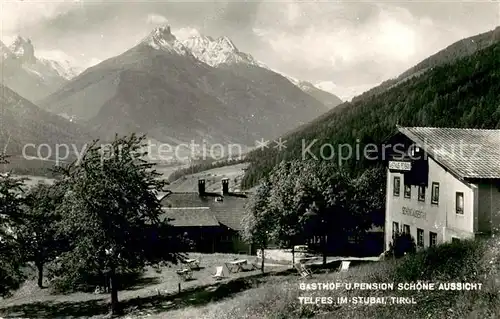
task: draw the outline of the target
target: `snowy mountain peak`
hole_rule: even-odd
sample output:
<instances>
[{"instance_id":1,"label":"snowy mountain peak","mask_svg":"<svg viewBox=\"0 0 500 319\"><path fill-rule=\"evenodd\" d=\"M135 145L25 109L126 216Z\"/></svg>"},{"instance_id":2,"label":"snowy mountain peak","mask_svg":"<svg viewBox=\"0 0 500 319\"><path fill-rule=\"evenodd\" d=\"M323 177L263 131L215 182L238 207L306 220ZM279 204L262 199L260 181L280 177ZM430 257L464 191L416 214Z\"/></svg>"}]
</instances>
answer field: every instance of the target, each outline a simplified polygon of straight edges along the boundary
<instances>
[{"instance_id":1,"label":"snowy mountain peak","mask_svg":"<svg viewBox=\"0 0 500 319\"><path fill-rule=\"evenodd\" d=\"M236 52L240 52L239 51L234 44L228 37L225 36L217 38L217 43L222 47L227 48L228 51Z\"/></svg>"},{"instance_id":2,"label":"snowy mountain peak","mask_svg":"<svg viewBox=\"0 0 500 319\"><path fill-rule=\"evenodd\" d=\"M199 60L213 67L216 67L222 65L227 65L239 63L242 63L259 66L264 68L268 68L263 64L254 59L251 55L239 51L232 41L226 36L215 39L209 36L200 35L198 36L192 36L182 41L185 47L189 49L194 56Z\"/></svg>"},{"instance_id":3,"label":"snowy mountain peak","mask_svg":"<svg viewBox=\"0 0 500 319\"><path fill-rule=\"evenodd\" d=\"M192 51L193 51L192 48L201 49L205 49L209 47L215 40L211 37L209 36L200 35L198 36L191 36L188 38L180 41L184 44L184 45Z\"/></svg>"},{"instance_id":4,"label":"snowy mountain peak","mask_svg":"<svg viewBox=\"0 0 500 319\"><path fill-rule=\"evenodd\" d=\"M17 36L14 41L10 46L9 48L12 53L13 54L18 58L23 60L23 62L31 63L35 63L36 59L34 53L34 48L32 44L30 39L21 37L22 36Z\"/></svg>"},{"instance_id":5,"label":"snowy mountain peak","mask_svg":"<svg viewBox=\"0 0 500 319\"><path fill-rule=\"evenodd\" d=\"M189 51L184 46L171 32L171 29L169 25L158 27L156 28L141 42L157 50L159 50L176 53L182 55L188 55Z\"/></svg>"},{"instance_id":6,"label":"snowy mountain peak","mask_svg":"<svg viewBox=\"0 0 500 319\"><path fill-rule=\"evenodd\" d=\"M168 24L164 26L158 27L153 30L150 35L153 39L158 40L163 40L168 42L172 42L176 40L176 38L171 32L171 28Z\"/></svg>"},{"instance_id":7,"label":"snowy mountain peak","mask_svg":"<svg viewBox=\"0 0 500 319\"><path fill-rule=\"evenodd\" d=\"M8 69L19 79L12 82L6 81L10 87L31 100L35 100L43 96L52 90L59 87L79 73L73 66L74 63L70 62L66 59L40 57L38 51L35 56L35 49L31 40L21 36L17 36L9 46L0 43L0 59L2 66Z\"/></svg>"}]
</instances>

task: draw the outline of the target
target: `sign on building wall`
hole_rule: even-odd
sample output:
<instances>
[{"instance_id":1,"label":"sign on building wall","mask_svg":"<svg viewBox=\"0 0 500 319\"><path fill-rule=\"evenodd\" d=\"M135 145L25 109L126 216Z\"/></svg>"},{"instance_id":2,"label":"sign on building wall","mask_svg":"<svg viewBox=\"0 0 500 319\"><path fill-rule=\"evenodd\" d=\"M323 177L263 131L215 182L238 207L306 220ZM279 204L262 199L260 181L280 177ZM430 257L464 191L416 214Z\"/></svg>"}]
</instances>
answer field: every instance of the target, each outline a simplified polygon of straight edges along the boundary
<instances>
[{"instance_id":1,"label":"sign on building wall","mask_svg":"<svg viewBox=\"0 0 500 319\"><path fill-rule=\"evenodd\" d=\"M390 170L405 171L411 171L412 166L411 163L412 162L402 161L389 161L389 162L388 166Z\"/></svg>"},{"instance_id":2,"label":"sign on building wall","mask_svg":"<svg viewBox=\"0 0 500 319\"><path fill-rule=\"evenodd\" d=\"M402 207L402 214L405 215L410 216L421 219L426 219L426 213L422 211L415 209L414 209L407 207Z\"/></svg>"}]
</instances>

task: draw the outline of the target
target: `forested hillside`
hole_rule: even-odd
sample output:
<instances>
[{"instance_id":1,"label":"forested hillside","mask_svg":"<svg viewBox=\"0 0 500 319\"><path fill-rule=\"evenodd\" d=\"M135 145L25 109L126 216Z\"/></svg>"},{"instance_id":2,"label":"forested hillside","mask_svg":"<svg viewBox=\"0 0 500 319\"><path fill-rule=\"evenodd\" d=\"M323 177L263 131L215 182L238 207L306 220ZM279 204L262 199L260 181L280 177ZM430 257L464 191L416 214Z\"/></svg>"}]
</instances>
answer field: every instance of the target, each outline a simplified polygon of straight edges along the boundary
<instances>
[{"instance_id":1,"label":"forested hillside","mask_svg":"<svg viewBox=\"0 0 500 319\"><path fill-rule=\"evenodd\" d=\"M316 139L317 141L311 149L311 153L318 154L322 144L329 143L335 145L348 143L354 147L359 139L361 145L368 143L382 143L395 129L395 125L476 128L500 128L500 43L496 43L484 49L450 63L435 67L419 76L403 82L377 95L367 96L352 102L343 104L309 124L305 125L284 137L287 148L280 151L272 147L261 151L254 151L247 156L251 163L243 182L244 187L252 187L278 163L284 159L298 159L302 157L303 144L308 145ZM351 169L360 172L371 163L361 157L358 161L354 158L344 164Z\"/></svg>"},{"instance_id":2,"label":"forested hillside","mask_svg":"<svg viewBox=\"0 0 500 319\"><path fill-rule=\"evenodd\" d=\"M395 85L411 78L417 76L434 67L454 62L459 59L473 54L478 51L484 49L500 40L500 27L494 28L494 30L475 35L458 41L450 45L444 49L430 56L400 75L396 78L385 81L379 85L358 96L353 98L353 101L362 100L369 96L379 94L385 91Z\"/></svg>"}]
</instances>

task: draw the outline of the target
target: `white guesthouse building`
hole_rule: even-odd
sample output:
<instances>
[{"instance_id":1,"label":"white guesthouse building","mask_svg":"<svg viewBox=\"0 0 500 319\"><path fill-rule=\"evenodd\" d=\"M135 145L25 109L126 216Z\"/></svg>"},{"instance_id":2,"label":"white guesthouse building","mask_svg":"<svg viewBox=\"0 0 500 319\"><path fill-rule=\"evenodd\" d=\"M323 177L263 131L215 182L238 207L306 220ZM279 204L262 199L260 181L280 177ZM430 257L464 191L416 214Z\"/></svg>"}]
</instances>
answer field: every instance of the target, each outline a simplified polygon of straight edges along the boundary
<instances>
[{"instance_id":1,"label":"white guesthouse building","mask_svg":"<svg viewBox=\"0 0 500 319\"><path fill-rule=\"evenodd\" d=\"M385 232L385 250L389 249L393 234L398 231L411 233L419 247L427 247L445 242L489 234L500 228L500 130L415 127L398 127L398 131L384 147L392 147L388 154Z\"/></svg>"}]
</instances>

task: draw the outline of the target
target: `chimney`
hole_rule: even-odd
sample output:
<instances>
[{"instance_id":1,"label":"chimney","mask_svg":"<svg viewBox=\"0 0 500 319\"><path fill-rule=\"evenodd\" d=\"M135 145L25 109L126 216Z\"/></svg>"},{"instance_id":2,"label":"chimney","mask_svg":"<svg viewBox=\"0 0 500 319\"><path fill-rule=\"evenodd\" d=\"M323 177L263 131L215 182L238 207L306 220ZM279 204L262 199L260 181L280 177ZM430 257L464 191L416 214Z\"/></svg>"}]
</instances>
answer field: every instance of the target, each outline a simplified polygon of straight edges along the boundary
<instances>
[{"instance_id":1,"label":"chimney","mask_svg":"<svg viewBox=\"0 0 500 319\"><path fill-rule=\"evenodd\" d=\"M222 194L225 195L229 193L229 178L224 178L221 180L222 184Z\"/></svg>"},{"instance_id":2,"label":"chimney","mask_svg":"<svg viewBox=\"0 0 500 319\"><path fill-rule=\"evenodd\" d=\"M199 195L204 195L205 193L205 179L199 179L198 182L198 191Z\"/></svg>"}]
</instances>

